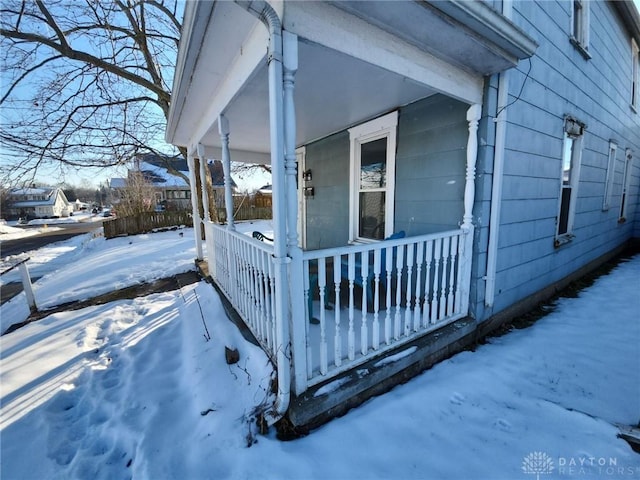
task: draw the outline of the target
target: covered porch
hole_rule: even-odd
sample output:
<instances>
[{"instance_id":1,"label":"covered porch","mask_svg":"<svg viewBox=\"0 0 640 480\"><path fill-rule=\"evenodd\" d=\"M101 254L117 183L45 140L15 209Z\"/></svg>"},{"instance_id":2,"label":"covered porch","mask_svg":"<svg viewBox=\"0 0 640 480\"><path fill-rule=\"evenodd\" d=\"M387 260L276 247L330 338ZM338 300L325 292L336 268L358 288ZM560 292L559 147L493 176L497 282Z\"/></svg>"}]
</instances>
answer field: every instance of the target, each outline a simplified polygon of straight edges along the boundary
<instances>
[{"instance_id":1,"label":"covered porch","mask_svg":"<svg viewBox=\"0 0 640 480\"><path fill-rule=\"evenodd\" d=\"M370 2L277 2L229 2L195 2L187 4L170 120L167 132L169 142L187 146L199 258L206 258L201 239L204 235L210 275L278 367L278 400L271 417L274 421L287 410L291 394L299 397L307 391L468 315L474 230L473 219L478 133L485 75L510 67L527 53L528 44L511 23L480 2L476 5ZM244 161L271 164L273 191L273 242L264 242L236 230L230 210L226 226L213 223L204 193L201 219L199 215L195 158L203 171L206 159L221 159L225 170L226 206L231 210L230 161ZM415 204L398 194L410 184L397 170L423 164L446 166L441 183L432 187L432 194L447 201ZM398 133L412 130L407 119L421 107L443 132L457 125L448 148L427 149L422 129L415 132L415 140L398 140ZM467 50L442 43L438 56L431 53L439 35L425 34L425 25L442 29ZM335 151L325 145L334 139L342 146ZM403 158L400 153L409 143L413 146ZM482 14L481 24L468 16Z\"/></svg>"}]
</instances>

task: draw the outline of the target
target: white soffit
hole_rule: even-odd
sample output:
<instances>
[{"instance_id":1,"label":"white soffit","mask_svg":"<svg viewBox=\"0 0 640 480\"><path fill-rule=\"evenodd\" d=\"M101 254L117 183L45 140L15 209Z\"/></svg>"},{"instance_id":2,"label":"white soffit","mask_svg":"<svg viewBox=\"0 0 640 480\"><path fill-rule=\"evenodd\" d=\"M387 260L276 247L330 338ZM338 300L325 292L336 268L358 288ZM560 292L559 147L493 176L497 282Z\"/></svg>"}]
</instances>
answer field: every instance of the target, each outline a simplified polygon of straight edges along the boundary
<instances>
[{"instance_id":1,"label":"white soffit","mask_svg":"<svg viewBox=\"0 0 640 480\"><path fill-rule=\"evenodd\" d=\"M302 145L342 130L385 113L398 107L436 93L433 89L381 68L310 42L299 42L299 67L295 80L295 97L297 132L296 145ZM225 114L230 124L230 147L240 151L265 153L269 151L269 121L267 67L263 66L227 108ZM211 128L203 140L204 145L219 147L220 141L216 128ZM232 160L242 161L241 157Z\"/></svg>"}]
</instances>

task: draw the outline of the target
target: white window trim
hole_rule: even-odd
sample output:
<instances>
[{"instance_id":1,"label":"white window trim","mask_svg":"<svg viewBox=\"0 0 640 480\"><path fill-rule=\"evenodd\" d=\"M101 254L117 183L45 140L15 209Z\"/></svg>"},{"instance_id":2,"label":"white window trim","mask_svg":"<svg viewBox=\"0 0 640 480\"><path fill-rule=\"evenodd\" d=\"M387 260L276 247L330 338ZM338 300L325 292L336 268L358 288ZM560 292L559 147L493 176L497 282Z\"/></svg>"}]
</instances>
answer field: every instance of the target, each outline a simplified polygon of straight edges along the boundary
<instances>
[{"instance_id":1,"label":"white window trim","mask_svg":"<svg viewBox=\"0 0 640 480\"><path fill-rule=\"evenodd\" d=\"M631 176L633 157L631 149L626 149L625 153L622 188L619 223L624 223L631 214L632 213L629 208L629 194L632 174Z\"/></svg>"},{"instance_id":2,"label":"white window trim","mask_svg":"<svg viewBox=\"0 0 640 480\"><path fill-rule=\"evenodd\" d=\"M609 150L607 167L604 190L602 211L608 211L610 207L611 203L615 173L616 158L617 152L617 145L614 141L610 141L609 146Z\"/></svg>"},{"instance_id":3,"label":"white window trim","mask_svg":"<svg viewBox=\"0 0 640 480\"><path fill-rule=\"evenodd\" d=\"M631 40L632 60L632 74L631 95L630 104L635 113L637 112L639 107L640 101L639 99L640 95L640 50L634 38Z\"/></svg>"},{"instance_id":4,"label":"white window trim","mask_svg":"<svg viewBox=\"0 0 640 480\"><path fill-rule=\"evenodd\" d=\"M387 164L385 196L385 228L384 237L388 237L393 233L395 188L395 165L397 132L398 112L394 111L388 114L352 128L348 130L350 135L350 172L349 223L349 242L372 243L374 240L359 237L359 216L360 148L361 144L382 138L387 137Z\"/></svg>"},{"instance_id":5,"label":"white window trim","mask_svg":"<svg viewBox=\"0 0 640 480\"><path fill-rule=\"evenodd\" d=\"M587 59L593 58L589 52L590 20L590 0L570 0L571 9L570 22L570 41L583 56ZM576 14L575 3L579 3L581 7L580 12L581 17L580 22L581 28L579 32L574 32L575 18Z\"/></svg>"},{"instance_id":6,"label":"white window trim","mask_svg":"<svg viewBox=\"0 0 640 480\"><path fill-rule=\"evenodd\" d=\"M560 166L560 184L557 219L556 225L555 245L559 246L570 241L574 236L573 232L580 174L584 134L584 125L574 119L568 118L565 121L565 128L563 136L562 151ZM557 233L560 225L562 206L563 174L563 170L565 143L569 138L574 138L571 161L571 175L569 187L571 188L571 194L569 200L569 206L567 222L567 231L561 234ZM581 135L570 135L567 131L567 122L580 126Z\"/></svg>"}]
</instances>

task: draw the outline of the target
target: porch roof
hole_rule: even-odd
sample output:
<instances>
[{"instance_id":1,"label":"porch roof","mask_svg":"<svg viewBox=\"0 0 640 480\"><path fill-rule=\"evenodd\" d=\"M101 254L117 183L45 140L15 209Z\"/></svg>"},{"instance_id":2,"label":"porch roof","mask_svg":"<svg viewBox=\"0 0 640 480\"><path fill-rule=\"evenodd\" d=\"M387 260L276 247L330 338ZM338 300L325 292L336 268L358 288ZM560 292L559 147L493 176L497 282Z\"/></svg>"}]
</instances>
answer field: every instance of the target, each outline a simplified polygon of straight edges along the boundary
<instances>
[{"instance_id":1,"label":"porch roof","mask_svg":"<svg viewBox=\"0 0 640 480\"><path fill-rule=\"evenodd\" d=\"M483 76L514 66L518 60L533 55L536 43L504 17L482 2L336 2L273 2L285 29L299 36L299 66L296 77L297 145L305 144L435 93L443 93L467 103L482 103ZM233 2L215 1L211 2L187 2L183 29L174 81L173 96L166 134L166 141L195 151L197 143L203 144L208 158L220 158L217 118L222 112L229 119L231 131L232 160L269 164L269 125L267 63L268 31L260 22Z\"/></svg>"}]
</instances>

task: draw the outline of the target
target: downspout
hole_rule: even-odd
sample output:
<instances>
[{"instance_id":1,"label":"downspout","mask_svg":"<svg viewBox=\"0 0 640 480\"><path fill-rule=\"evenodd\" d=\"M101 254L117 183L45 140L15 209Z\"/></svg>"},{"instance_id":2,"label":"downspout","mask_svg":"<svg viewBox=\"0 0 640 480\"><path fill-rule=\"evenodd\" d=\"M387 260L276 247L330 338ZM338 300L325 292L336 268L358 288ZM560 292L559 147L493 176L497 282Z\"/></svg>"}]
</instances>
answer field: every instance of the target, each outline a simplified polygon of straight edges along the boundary
<instances>
[{"instance_id":1,"label":"downspout","mask_svg":"<svg viewBox=\"0 0 640 480\"><path fill-rule=\"evenodd\" d=\"M494 305L497 262L497 258L503 181L507 120L507 108L509 85L509 72L505 71L500 74L497 95L497 115L495 119L496 124L492 186L487 263L485 289L485 306L490 308ZM502 0L502 14L508 19L512 19L512 0Z\"/></svg>"},{"instance_id":2,"label":"downspout","mask_svg":"<svg viewBox=\"0 0 640 480\"><path fill-rule=\"evenodd\" d=\"M274 251L276 297L276 343L279 347L276 354L277 368L278 390L273 412L266 412L267 422L271 425L280 419L287 411L290 400L291 380L290 345L287 310L289 304L287 278L287 264L291 261L287 254L285 187L284 158L283 82L283 58L282 25L276 11L265 0L235 0L235 3L259 19L269 30L268 66L269 88L270 134L273 198Z\"/></svg>"}]
</instances>

